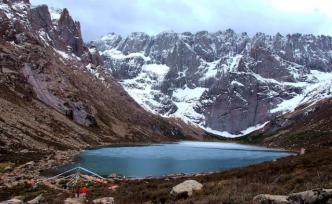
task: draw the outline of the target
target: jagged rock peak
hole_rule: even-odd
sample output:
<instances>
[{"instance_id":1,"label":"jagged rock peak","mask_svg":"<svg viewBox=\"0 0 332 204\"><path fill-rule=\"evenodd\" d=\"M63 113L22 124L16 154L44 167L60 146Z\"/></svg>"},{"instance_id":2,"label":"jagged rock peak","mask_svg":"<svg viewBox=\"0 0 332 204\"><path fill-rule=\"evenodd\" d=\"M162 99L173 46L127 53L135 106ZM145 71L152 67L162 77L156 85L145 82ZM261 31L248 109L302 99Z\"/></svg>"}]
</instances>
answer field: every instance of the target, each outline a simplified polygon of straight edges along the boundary
<instances>
[{"instance_id":1,"label":"jagged rock peak","mask_svg":"<svg viewBox=\"0 0 332 204\"><path fill-rule=\"evenodd\" d=\"M71 16L67 8L64 8L61 13L59 20L59 25L71 26L76 27L76 29L80 31L80 23L78 21L74 21L74 20Z\"/></svg>"},{"instance_id":2,"label":"jagged rock peak","mask_svg":"<svg viewBox=\"0 0 332 204\"><path fill-rule=\"evenodd\" d=\"M68 9L64 8L66 9L63 9L61 15L59 19L58 24L59 33L64 43L72 48L72 50L77 56L81 56L83 54L84 48L83 38L82 37L80 24L78 21L74 21L72 17L70 15Z\"/></svg>"},{"instance_id":3,"label":"jagged rock peak","mask_svg":"<svg viewBox=\"0 0 332 204\"><path fill-rule=\"evenodd\" d=\"M64 21L69 18L72 19L67 8L64 8L62 11L60 19L60 21Z\"/></svg>"}]
</instances>

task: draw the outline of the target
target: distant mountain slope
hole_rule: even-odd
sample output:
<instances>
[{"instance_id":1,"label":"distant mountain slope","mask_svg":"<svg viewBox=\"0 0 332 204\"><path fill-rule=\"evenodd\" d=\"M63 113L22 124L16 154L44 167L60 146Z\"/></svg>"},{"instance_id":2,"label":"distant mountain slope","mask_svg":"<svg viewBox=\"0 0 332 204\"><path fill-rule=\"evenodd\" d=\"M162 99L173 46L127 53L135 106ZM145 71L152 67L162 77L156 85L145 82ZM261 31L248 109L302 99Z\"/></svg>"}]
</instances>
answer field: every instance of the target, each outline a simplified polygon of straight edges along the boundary
<instances>
[{"instance_id":1,"label":"distant mountain slope","mask_svg":"<svg viewBox=\"0 0 332 204\"><path fill-rule=\"evenodd\" d=\"M175 120L168 120L145 111L133 100L128 95L103 66L98 53L88 49L84 46L79 23L73 20L67 9L61 10L50 9L45 5L33 6L26 0L0 0L0 7L0 112L0 139L1 149L12 150L32 149L39 150L66 149L74 149L116 142L144 142L177 140L187 138L202 138L205 133L201 130Z\"/></svg>"},{"instance_id":2,"label":"distant mountain slope","mask_svg":"<svg viewBox=\"0 0 332 204\"><path fill-rule=\"evenodd\" d=\"M227 136L239 136L262 127L272 118L281 113L294 110L297 106L305 102L314 102L331 96L332 62L332 38L328 36L319 36L295 34L284 36L278 34L274 36L258 33L252 37L244 33L239 34L229 30L212 33L204 31L193 34L188 32L184 33L165 32L154 36L150 36L144 33L133 33L126 37L111 33L91 43L91 47L98 50L104 60L106 67L111 70L113 75L133 98L147 110L166 116L183 118L183 120L195 123L211 132Z\"/></svg>"}]
</instances>

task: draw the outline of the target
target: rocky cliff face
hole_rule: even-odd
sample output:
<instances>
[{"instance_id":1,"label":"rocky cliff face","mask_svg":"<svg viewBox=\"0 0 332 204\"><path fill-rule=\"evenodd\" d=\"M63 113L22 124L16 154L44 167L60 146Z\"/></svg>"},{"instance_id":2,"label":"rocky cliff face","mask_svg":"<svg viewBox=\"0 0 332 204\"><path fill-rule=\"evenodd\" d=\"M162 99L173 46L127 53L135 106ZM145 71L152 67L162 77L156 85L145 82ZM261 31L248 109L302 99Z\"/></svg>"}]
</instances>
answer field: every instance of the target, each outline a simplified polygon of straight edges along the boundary
<instances>
[{"instance_id":1,"label":"rocky cliff face","mask_svg":"<svg viewBox=\"0 0 332 204\"><path fill-rule=\"evenodd\" d=\"M150 36L144 33L133 33L126 37L111 33L91 43L95 47L100 51L106 66L132 97L147 110L167 116L178 117L190 122L195 123L214 133L228 136L241 135L263 126L266 122L280 113L293 110L299 104L313 101L330 96L331 85L332 57L332 38L327 36L319 36L295 34L284 36L277 34L273 36L259 33L251 37L244 33L236 33L230 30L213 33L204 31L196 33L183 33L165 32L154 36ZM319 97L312 97L313 92Z\"/></svg>"},{"instance_id":2,"label":"rocky cliff face","mask_svg":"<svg viewBox=\"0 0 332 204\"><path fill-rule=\"evenodd\" d=\"M0 136L1 152L3 148L8 150L35 149L77 149L92 145L106 144L113 142L143 142L169 140L198 137L204 135L202 131L188 126L177 121L164 119L147 112L134 102L104 67L99 53L95 49L84 47L79 23L73 20L67 9L59 10L49 9L46 5L38 6L33 6L27 1L8 1L0 0L0 7L0 105Z\"/></svg>"},{"instance_id":3,"label":"rocky cliff face","mask_svg":"<svg viewBox=\"0 0 332 204\"><path fill-rule=\"evenodd\" d=\"M286 113L274 118L263 128L243 137L239 138L239 141L243 141L247 143L258 144L273 147L284 148L299 151L303 148L310 150L319 149L328 149L332 144L332 126L330 125L332 121L332 99L325 99L309 105L305 104L298 107L293 111Z\"/></svg>"}]
</instances>

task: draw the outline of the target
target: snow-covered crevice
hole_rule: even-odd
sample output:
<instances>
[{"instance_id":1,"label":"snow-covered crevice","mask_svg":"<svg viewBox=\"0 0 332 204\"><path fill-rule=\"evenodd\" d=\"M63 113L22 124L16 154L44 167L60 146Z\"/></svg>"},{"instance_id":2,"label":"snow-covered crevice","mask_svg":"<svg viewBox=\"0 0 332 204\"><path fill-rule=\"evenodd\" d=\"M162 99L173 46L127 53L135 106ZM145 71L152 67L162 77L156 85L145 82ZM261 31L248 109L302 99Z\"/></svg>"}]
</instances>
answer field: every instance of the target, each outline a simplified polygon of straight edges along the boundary
<instances>
[{"instance_id":1,"label":"snow-covered crevice","mask_svg":"<svg viewBox=\"0 0 332 204\"><path fill-rule=\"evenodd\" d=\"M205 60L201 59L201 64L199 68L199 70L201 70L203 76L202 76L200 80L202 81L207 79L215 77L220 70L218 70L217 66L220 62L220 59L212 62L206 62Z\"/></svg>"},{"instance_id":2,"label":"snow-covered crevice","mask_svg":"<svg viewBox=\"0 0 332 204\"><path fill-rule=\"evenodd\" d=\"M105 80L105 79L100 73L96 67L92 67L95 65L92 65L90 62L88 65L87 64L85 68L89 71L87 72L89 72L93 75L98 79L104 82Z\"/></svg>"},{"instance_id":3,"label":"snow-covered crevice","mask_svg":"<svg viewBox=\"0 0 332 204\"><path fill-rule=\"evenodd\" d=\"M50 7L49 10L52 22L54 23L52 24L57 24L57 23L59 20L63 11L62 9L58 9L53 7Z\"/></svg>"},{"instance_id":4,"label":"snow-covered crevice","mask_svg":"<svg viewBox=\"0 0 332 204\"><path fill-rule=\"evenodd\" d=\"M43 30L39 30L38 33L38 34L40 38L46 46L50 46L50 42L52 41L48 34L44 31Z\"/></svg>"},{"instance_id":5,"label":"snow-covered crevice","mask_svg":"<svg viewBox=\"0 0 332 204\"><path fill-rule=\"evenodd\" d=\"M237 68L239 64L241 59L243 56L239 54L238 54L233 57L229 59L228 60L228 64L226 65L229 65L224 67L225 71L233 72L237 71Z\"/></svg>"},{"instance_id":6,"label":"snow-covered crevice","mask_svg":"<svg viewBox=\"0 0 332 204\"><path fill-rule=\"evenodd\" d=\"M201 69L202 76L200 80L201 81L207 80L207 79L215 77L218 73L222 74L226 74L230 72L236 72L239 65L240 61L243 56L239 54L238 55L232 56L228 56L225 61L225 63L221 63L221 59L211 62L206 62L205 60L201 59L201 64L199 68L200 71Z\"/></svg>"},{"instance_id":7,"label":"snow-covered crevice","mask_svg":"<svg viewBox=\"0 0 332 204\"><path fill-rule=\"evenodd\" d=\"M145 109L154 113L159 113L163 110L164 106L163 101L167 100L176 106L176 111L170 113L168 112L163 114L163 116L168 117L173 117L180 118L187 122L198 124L204 122L204 115L197 113L193 108L199 104L199 100L202 95L207 89L199 87L193 89L186 87L174 90L171 98L160 91L159 88L160 85L167 73L168 73L169 69L166 65L148 64L149 65L143 65L141 73L136 77L132 79L123 80L121 83L130 96L135 99L135 101L145 108Z\"/></svg>"},{"instance_id":8,"label":"snow-covered crevice","mask_svg":"<svg viewBox=\"0 0 332 204\"><path fill-rule=\"evenodd\" d=\"M308 85L308 84L309 83L300 81L298 82L283 82L270 78L265 78L260 75L253 72L249 72L249 74L250 74L256 78L259 82L267 84L273 84L281 86L285 86L300 87L304 87Z\"/></svg>"},{"instance_id":9,"label":"snow-covered crevice","mask_svg":"<svg viewBox=\"0 0 332 204\"><path fill-rule=\"evenodd\" d=\"M176 112L166 116L173 117L182 118L184 121L189 122L193 122L197 124L202 124L204 121L204 115L197 113L194 109L199 103L200 98L207 89L206 88L198 87L191 89L187 87L182 88L184 89L177 89L173 92L172 99L172 100L177 107L177 108Z\"/></svg>"},{"instance_id":10,"label":"snow-covered crevice","mask_svg":"<svg viewBox=\"0 0 332 204\"><path fill-rule=\"evenodd\" d=\"M284 100L284 101L277 105L277 107L269 111L272 113L277 113L279 112L284 113L293 111L299 106L303 104L313 104L323 99L332 97L332 73L321 72L316 70L311 70L309 74L307 76L310 81L316 81L314 82L308 83L300 82L303 86L303 90L301 94L299 94L292 98L288 100Z\"/></svg>"},{"instance_id":11,"label":"snow-covered crevice","mask_svg":"<svg viewBox=\"0 0 332 204\"><path fill-rule=\"evenodd\" d=\"M150 61L150 57L147 57L143 54L145 53L131 53L127 55L123 54L121 51L114 49L110 49L112 50L106 50L102 52L101 51L101 55L107 56L115 60L123 60L133 58L139 57L144 59L146 61Z\"/></svg>"},{"instance_id":12,"label":"snow-covered crevice","mask_svg":"<svg viewBox=\"0 0 332 204\"><path fill-rule=\"evenodd\" d=\"M145 109L154 113L158 113L158 110L163 108L163 104L161 102L163 97L166 97L158 88L161 84L170 68L165 65L157 64L147 64L142 66L142 70L138 76L132 79L127 79L120 82L131 97L139 104Z\"/></svg>"},{"instance_id":13,"label":"snow-covered crevice","mask_svg":"<svg viewBox=\"0 0 332 204\"><path fill-rule=\"evenodd\" d=\"M59 55L61 60L62 60L62 62L70 61L74 60L75 61L81 61L81 58L76 56L75 54L71 52L69 53L59 50L54 48L54 51Z\"/></svg>"}]
</instances>

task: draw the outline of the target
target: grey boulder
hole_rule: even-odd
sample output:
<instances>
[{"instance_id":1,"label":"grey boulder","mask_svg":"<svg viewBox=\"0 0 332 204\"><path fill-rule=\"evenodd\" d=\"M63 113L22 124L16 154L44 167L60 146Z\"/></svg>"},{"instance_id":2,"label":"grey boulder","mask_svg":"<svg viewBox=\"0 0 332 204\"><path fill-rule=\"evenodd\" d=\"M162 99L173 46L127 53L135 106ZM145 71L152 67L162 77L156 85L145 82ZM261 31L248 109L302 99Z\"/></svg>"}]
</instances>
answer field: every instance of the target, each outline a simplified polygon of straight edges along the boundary
<instances>
[{"instance_id":1,"label":"grey boulder","mask_svg":"<svg viewBox=\"0 0 332 204\"><path fill-rule=\"evenodd\" d=\"M202 190L203 186L202 184L194 180L187 180L173 187L171 191L171 194L174 195L185 193L189 196L191 196L193 193L193 191L198 191Z\"/></svg>"}]
</instances>

